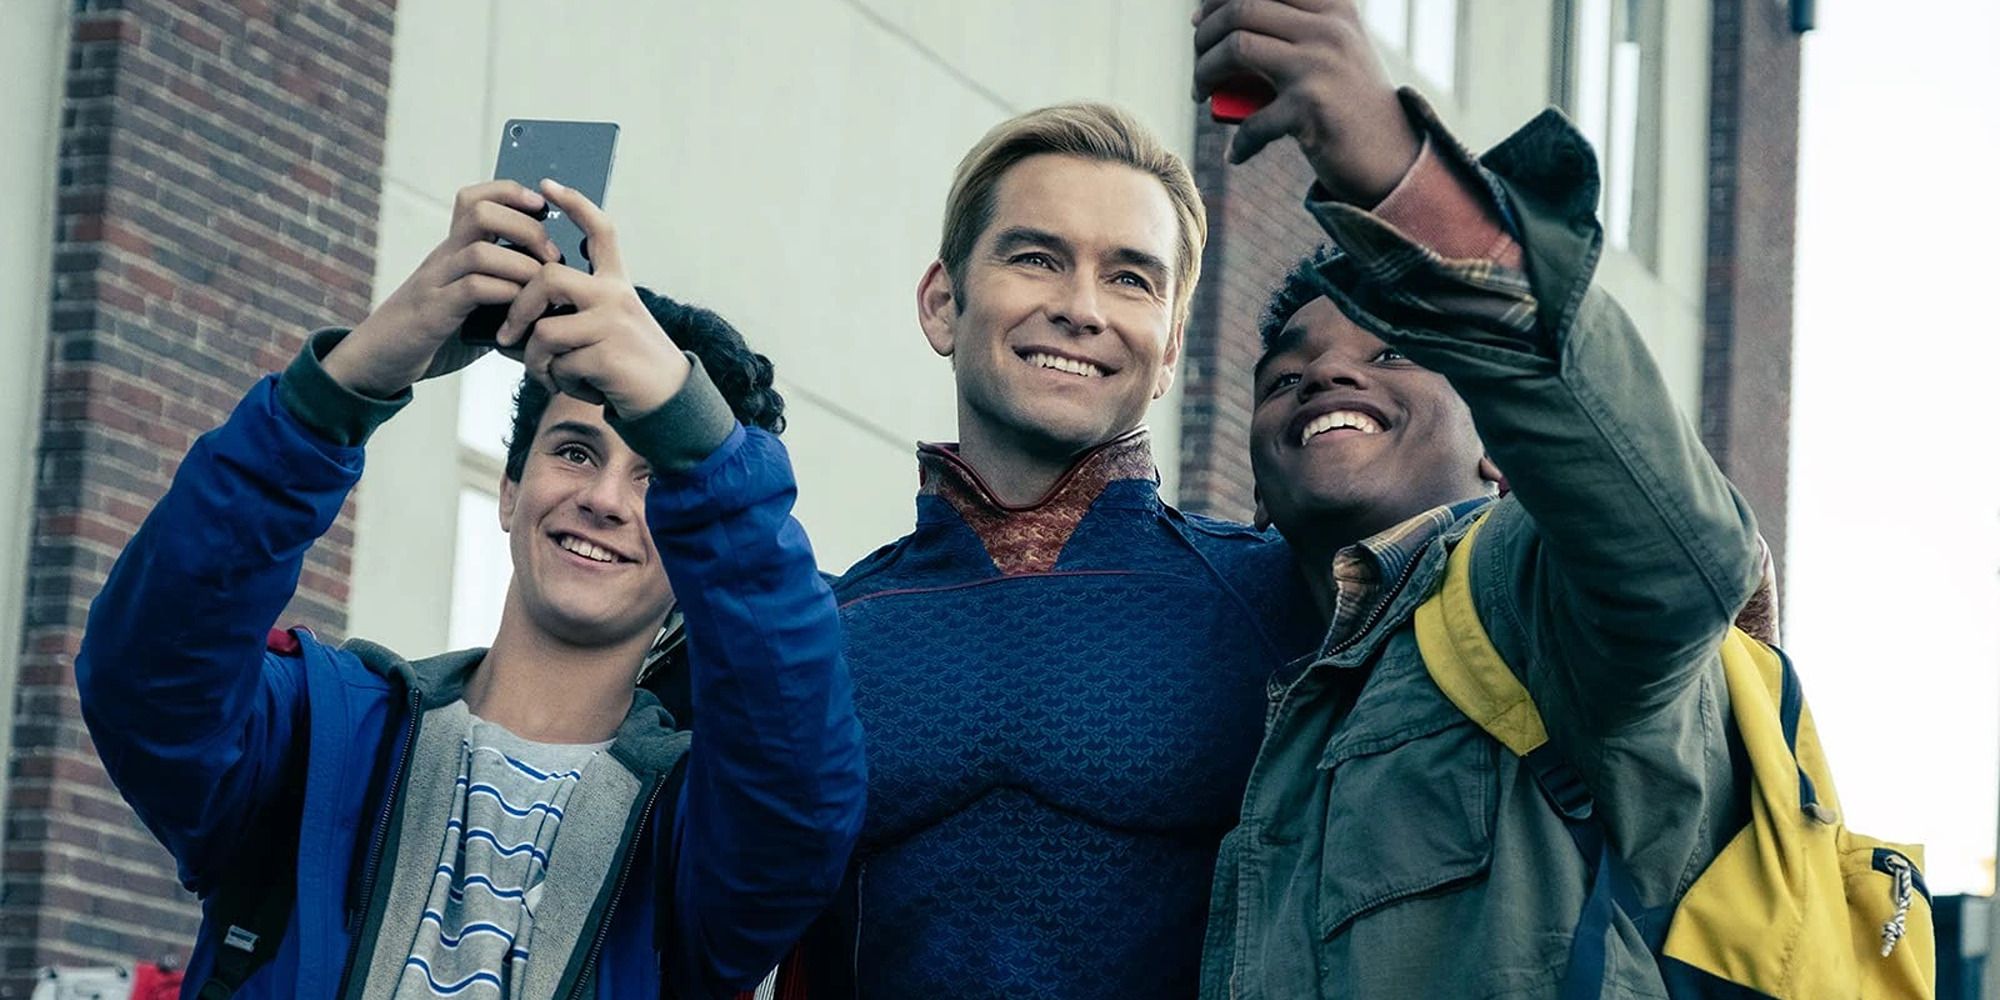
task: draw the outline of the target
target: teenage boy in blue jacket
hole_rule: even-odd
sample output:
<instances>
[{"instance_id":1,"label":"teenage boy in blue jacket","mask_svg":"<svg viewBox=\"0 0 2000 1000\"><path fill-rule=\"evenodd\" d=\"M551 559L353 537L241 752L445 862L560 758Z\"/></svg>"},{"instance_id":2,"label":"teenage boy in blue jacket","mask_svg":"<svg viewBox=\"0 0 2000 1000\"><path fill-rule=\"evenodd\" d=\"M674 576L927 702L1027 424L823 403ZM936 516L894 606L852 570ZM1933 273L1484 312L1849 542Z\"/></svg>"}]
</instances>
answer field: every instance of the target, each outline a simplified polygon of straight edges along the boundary
<instances>
[{"instance_id":1,"label":"teenage boy in blue jacket","mask_svg":"<svg viewBox=\"0 0 2000 1000\"><path fill-rule=\"evenodd\" d=\"M758 982L835 889L861 819L866 776L834 606L791 509L795 482L776 437L737 419L781 427L768 369L719 318L643 295L628 282L609 220L583 196L546 182L540 192L499 180L459 192L448 237L359 328L318 333L285 373L259 381L225 424L202 438L115 567L93 608L76 668L85 717L109 773L204 901L204 927L188 975L188 997L610 997L723 995ZM364 640L331 647L303 630L266 633L295 590L305 550L330 526L361 473L365 438L408 400L413 382L454 371L476 356L454 334L475 305L514 303L499 336L526 366L499 506L515 569L492 646L411 662ZM700 746L636 684L672 608L682 616ZM564 266L533 215L554 205L589 232L595 274ZM551 304L574 311L538 320Z\"/></svg>"}]
</instances>

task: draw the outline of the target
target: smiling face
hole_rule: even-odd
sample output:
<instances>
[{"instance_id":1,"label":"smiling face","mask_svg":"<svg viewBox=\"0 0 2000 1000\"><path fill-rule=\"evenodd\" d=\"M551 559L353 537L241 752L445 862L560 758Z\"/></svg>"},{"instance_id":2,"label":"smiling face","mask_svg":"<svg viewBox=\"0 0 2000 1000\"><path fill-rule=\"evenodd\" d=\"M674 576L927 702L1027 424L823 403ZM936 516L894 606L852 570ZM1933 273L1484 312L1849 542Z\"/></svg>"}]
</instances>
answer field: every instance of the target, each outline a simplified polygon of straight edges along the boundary
<instances>
[{"instance_id":1,"label":"smiling face","mask_svg":"<svg viewBox=\"0 0 2000 1000\"><path fill-rule=\"evenodd\" d=\"M1481 465L1483 449L1467 407L1443 376L1417 366L1347 317L1325 297L1313 299L1292 316L1257 367L1251 435L1252 460L1261 510L1294 544L1344 544L1363 539L1428 510L1488 492Z\"/></svg>"},{"instance_id":2,"label":"smiling face","mask_svg":"<svg viewBox=\"0 0 2000 1000\"><path fill-rule=\"evenodd\" d=\"M1178 217L1160 180L1128 166L1057 154L1041 154L1013 165L996 185L990 221L979 235L957 283L942 262L933 264L919 289L920 318L933 349L952 360L958 390L961 437L1059 460L1120 436L1142 423L1149 403L1169 388L1181 343L1174 319L1177 288L1173 266L1180 237Z\"/></svg>"},{"instance_id":3,"label":"smiling face","mask_svg":"<svg viewBox=\"0 0 2000 1000\"><path fill-rule=\"evenodd\" d=\"M604 648L650 636L658 629L672 603L672 592L645 522L645 496L650 477L650 466L605 423L602 407L559 394L549 402L527 450L519 481L503 477L500 498L501 526L509 535L514 571L505 614L520 615L529 627L569 647Z\"/></svg>"}]
</instances>

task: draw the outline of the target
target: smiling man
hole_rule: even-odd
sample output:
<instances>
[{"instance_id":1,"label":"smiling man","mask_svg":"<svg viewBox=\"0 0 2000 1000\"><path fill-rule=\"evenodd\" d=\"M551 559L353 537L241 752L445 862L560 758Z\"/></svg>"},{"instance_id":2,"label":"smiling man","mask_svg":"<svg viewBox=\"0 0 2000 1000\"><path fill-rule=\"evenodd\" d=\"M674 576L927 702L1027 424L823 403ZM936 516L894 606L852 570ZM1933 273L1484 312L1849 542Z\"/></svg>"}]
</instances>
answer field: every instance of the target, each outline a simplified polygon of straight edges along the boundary
<instances>
[{"instance_id":1,"label":"smiling man","mask_svg":"<svg viewBox=\"0 0 2000 1000\"><path fill-rule=\"evenodd\" d=\"M320 331L284 373L260 380L226 423L197 442L94 601L76 668L83 713L108 772L203 900L204 925L189 965L186 996L317 998L611 998L724 995L759 981L836 888L862 812L865 774L833 603L791 509L794 492L769 365L719 318L632 287L608 219L578 193L545 182L542 194L502 180L459 192L449 237L356 329ZM499 505L514 569L492 645L411 662L361 639L334 648L304 630L266 632L295 591L305 552L332 523L361 474L365 439L410 400L413 382L453 371L479 355L454 335L473 306L513 302L500 336L525 363ZM643 670L668 655L684 658L702 721L699 743L637 685ZM589 231L595 274L561 265L533 214L554 204ZM686 642L669 648L662 625L676 608ZM534 323L552 303L572 310Z\"/></svg>"},{"instance_id":2,"label":"smiling man","mask_svg":"<svg viewBox=\"0 0 2000 1000\"><path fill-rule=\"evenodd\" d=\"M1251 77L1268 83L1276 99L1241 125L1230 154L1239 163L1278 138L1295 138L1317 177L1305 205L1338 248L1300 266L1272 301L1253 384L1252 457L1262 511L1292 543L1327 632L1320 647L1282 677L1242 813L1218 866L1202 992L1208 998L1663 997L1670 974L1653 957L1673 905L1748 815L1720 659L1721 640L1761 577L1753 517L1678 411L1630 319L1591 280L1602 242L1593 151L1557 113L1547 113L1478 160L1454 140L1421 100L1388 84L1353 0L1205 0L1196 16L1198 93ZM1505 661L1494 672L1528 693L1548 741L1526 758L1507 751L1433 682L1413 619L1446 577L1448 552L1472 599L1450 634L1484 630ZM1571 833L1586 811L1606 853L1586 855ZM1616 909L1594 925L1580 920L1596 885Z\"/></svg>"},{"instance_id":3,"label":"smiling man","mask_svg":"<svg viewBox=\"0 0 2000 1000\"><path fill-rule=\"evenodd\" d=\"M1035 111L999 125L964 158L949 196L939 254L918 285L918 318L931 348L950 360L957 390L959 443L920 447L916 530L864 560L837 583L859 713L870 734L870 812L848 881L830 914L809 938L806 966L813 997L1095 998L1192 997L1216 845L1233 821L1261 726L1265 678L1307 642L1310 616L1281 542L1245 527L1183 515L1161 500L1143 417L1172 383L1206 229L1201 202L1186 166L1122 112L1096 104Z\"/></svg>"}]
</instances>

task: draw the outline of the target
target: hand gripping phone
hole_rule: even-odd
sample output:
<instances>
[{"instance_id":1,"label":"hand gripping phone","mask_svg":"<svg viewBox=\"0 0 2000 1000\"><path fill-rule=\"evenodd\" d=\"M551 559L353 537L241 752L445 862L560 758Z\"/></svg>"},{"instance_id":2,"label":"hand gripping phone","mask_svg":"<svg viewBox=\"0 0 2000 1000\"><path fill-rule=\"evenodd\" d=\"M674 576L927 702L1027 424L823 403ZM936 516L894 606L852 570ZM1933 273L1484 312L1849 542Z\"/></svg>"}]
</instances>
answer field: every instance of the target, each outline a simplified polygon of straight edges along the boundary
<instances>
[{"instance_id":1,"label":"hand gripping phone","mask_svg":"<svg viewBox=\"0 0 2000 1000\"><path fill-rule=\"evenodd\" d=\"M619 130L617 123L549 120L511 119L503 126L494 179L511 179L533 190L544 177L582 193L598 206L604 206ZM561 211L550 204L540 221L562 255L562 263L589 272L591 268L583 231ZM491 345L509 310L508 304L475 307L461 326L459 336L465 343ZM566 307L555 307L549 314L568 311ZM509 249L522 249L503 242Z\"/></svg>"}]
</instances>

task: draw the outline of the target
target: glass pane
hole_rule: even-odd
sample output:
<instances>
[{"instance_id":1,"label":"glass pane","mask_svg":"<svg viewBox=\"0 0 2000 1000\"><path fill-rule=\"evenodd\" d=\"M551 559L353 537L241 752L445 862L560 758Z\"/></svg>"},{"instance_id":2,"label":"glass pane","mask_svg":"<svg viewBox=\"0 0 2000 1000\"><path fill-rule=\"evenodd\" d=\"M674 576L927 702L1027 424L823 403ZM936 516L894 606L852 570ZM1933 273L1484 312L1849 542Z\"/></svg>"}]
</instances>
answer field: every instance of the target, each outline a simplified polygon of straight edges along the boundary
<instances>
[{"instance_id":1,"label":"glass pane","mask_svg":"<svg viewBox=\"0 0 2000 1000\"><path fill-rule=\"evenodd\" d=\"M1577 0L1574 42L1575 106L1571 109L1577 125L1599 155L1602 164L1607 152L1607 123L1609 118L1611 17L1612 13L1611 0Z\"/></svg>"},{"instance_id":2,"label":"glass pane","mask_svg":"<svg viewBox=\"0 0 2000 1000\"><path fill-rule=\"evenodd\" d=\"M1411 57L1415 69L1428 80L1447 89L1455 88L1458 0L1416 0Z\"/></svg>"},{"instance_id":3,"label":"glass pane","mask_svg":"<svg viewBox=\"0 0 2000 1000\"><path fill-rule=\"evenodd\" d=\"M1640 71L1642 63L1641 46L1635 42L1621 42L1614 47L1612 56L1611 89L1610 147L1604 158L1608 161L1604 192L1605 225L1608 240L1616 247L1629 248L1631 244L1636 174Z\"/></svg>"},{"instance_id":4,"label":"glass pane","mask_svg":"<svg viewBox=\"0 0 2000 1000\"><path fill-rule=\"evenodd\" d=\"M512 397L523 371L520 364L497 354L489 354L457 375L459 386L458 438L465 445L497 458L505 459L505 442L512 418Z\"/></svg>"},{"instance_id":5,"label":"glass pane","mask_svg":"<svg viewBox=\"0 0 2000 1000\"><path fill-rule=\"evenodd\" d=\"M1399 51L1407 51L1409 42L1409 0L1367 0L1364 13L1366 24L1381 43L1390 48Z\"/></svg>"},{"instance_id":6,"label":"glass pane","mask_svg":"<svg viewBox=\"0 0 2000 1000\"><path fill-rule=\"evenodd\" d=\"M460 492L456 534L448 640L449 648L456 649L488 645L496 635L512 569L508 535L499 529L497 496L483 491L467 489Z\"/></svg>"}]
</instances>

